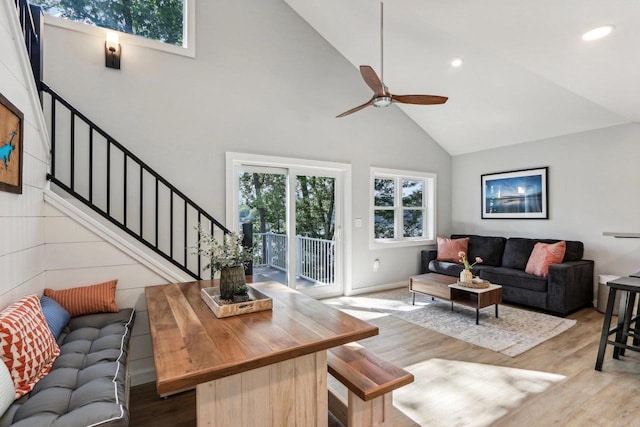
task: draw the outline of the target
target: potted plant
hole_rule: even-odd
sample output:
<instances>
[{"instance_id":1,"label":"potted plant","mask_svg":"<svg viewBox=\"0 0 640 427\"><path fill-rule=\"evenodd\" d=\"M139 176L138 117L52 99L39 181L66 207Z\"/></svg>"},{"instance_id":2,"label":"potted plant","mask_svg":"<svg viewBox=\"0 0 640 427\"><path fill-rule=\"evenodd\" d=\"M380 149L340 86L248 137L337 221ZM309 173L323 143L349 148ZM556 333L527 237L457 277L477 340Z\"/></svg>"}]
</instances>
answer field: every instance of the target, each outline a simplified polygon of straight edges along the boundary
<instances>
[{"instance_id":1,"label":"potted plant","mask_svg":"<svg viewBox=\"0 0 640 427\"><path fill-rule=\"evenodd\" d=\"M245 275L245 265L253 258L253 248L243 246L242 241L242 235L232 232L224 235L221 241L216 240L214 236L198 227L200 237L199 246L196 253L209 259L209 263L204 268L204 270L211 269L212 276L216 271L220 271L220 297L224 300L232 300L235 293L238 288L246 284Z\"/></svg>"},{"instance_id":2,"label":"potted plant","mask_svg":"<svg viewBox=\"0 0 640 427\"><path fill-rule=\"evenodd\" d=\"M248 289L246 285L240 285L235 291L233 297L233 302L235 303L239 303L249 301L250 298L248 293Z\"/></svg>"}]
</instances>

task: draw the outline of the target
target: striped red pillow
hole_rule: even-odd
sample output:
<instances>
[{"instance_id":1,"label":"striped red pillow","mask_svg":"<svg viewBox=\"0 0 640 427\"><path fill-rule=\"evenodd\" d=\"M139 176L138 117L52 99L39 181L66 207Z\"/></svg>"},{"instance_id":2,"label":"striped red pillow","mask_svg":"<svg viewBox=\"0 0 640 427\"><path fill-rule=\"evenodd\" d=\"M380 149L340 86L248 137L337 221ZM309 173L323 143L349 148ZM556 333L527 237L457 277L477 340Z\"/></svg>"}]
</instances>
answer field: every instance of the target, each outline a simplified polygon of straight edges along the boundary
<instances>
[{"instance_id":1,"label":"striped red pillow","mask_svg":"<svg viewBox=\"0 0 640 427\"><path fill-rule=\"evenodd\" d=\"M118 312L119 310L115 301L115 295L117 279L111 281L99 284L62 290L53 290L48 288L44 290L44 295L53 299L57 302L74 317L87 314L107 312Z\"/></svg>"}]
</instances>

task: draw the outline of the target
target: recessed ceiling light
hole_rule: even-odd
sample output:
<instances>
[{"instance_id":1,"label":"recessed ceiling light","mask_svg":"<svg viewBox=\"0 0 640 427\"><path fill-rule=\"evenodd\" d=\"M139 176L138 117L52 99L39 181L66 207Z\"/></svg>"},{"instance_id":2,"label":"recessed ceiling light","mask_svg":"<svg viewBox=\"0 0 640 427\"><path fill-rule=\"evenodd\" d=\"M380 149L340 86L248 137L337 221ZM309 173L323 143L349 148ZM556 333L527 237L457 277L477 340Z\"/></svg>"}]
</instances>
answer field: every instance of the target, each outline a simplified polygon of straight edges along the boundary
<instances>
[{"instance_id":1,"label":"recessed ceiling light","mask_svg":"<svg viewBox=\"0 0 640 427\"><path fill-rule=\"evenodd\" d=\"M451 65L454 67L460 67L463 63L464 62L462 58L458 57L454 57L451 62Z\"/></svg>"},{"instance_id":2,"label":"recessed ceiling light","mask_svg":"<svg viewBox=\"0 0 640 427\"><path fill-rule=\"evenodd\" d=\"M582 35L582 39L586 41L590 41L600 39L610 34L615 27L612 25L607 25L601 27L595 28L587 32Z\"/></svg>"}]
</instances>

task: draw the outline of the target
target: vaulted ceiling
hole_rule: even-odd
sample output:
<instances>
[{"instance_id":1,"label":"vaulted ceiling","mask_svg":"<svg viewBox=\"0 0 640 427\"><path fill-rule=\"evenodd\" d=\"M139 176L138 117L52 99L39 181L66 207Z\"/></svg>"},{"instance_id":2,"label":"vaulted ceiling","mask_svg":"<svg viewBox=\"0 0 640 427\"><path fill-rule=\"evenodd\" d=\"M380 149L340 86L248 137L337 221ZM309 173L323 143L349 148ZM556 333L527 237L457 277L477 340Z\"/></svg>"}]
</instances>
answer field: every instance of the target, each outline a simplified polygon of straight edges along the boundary
<instances>
[{"instance_id":1,"label":"vaulted ceiling","mask_svg":"<svg viewBox=\"0 0 640 427\"><path fill-rule=\"evenodd\" d=\"M449 96L447 104L434 106L396 105L400 108L451 154L455 155L633 122L640 122L640 0L385 0L384 5L384 80L391 92L398 94L427 94ZM370 65L380 74L380 2L375 0L284 0L305 20L354 65L355 74L359 65ZM588 30L607 24L615 25L615 29L607 38L589 42L583 41L581 35ZM373 93L362 81L362 96L348 105L336 104L336 114L367 101ZM370 107L354 114L380 115L381 111ZM453 57L464 58L463 66L456 68L450 64ZM348 116L337 120L351 120L353 116Z\"/></svg>"}]
</instances>

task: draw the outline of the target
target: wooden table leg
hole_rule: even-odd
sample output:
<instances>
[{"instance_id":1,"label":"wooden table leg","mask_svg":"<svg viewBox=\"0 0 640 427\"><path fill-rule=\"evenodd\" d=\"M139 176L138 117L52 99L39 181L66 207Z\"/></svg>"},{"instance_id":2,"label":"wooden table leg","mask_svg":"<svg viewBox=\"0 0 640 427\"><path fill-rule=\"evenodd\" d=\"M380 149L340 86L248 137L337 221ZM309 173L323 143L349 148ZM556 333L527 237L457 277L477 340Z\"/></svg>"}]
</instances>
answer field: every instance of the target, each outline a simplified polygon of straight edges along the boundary
<instances>
[{"instance_id":1,"label":"wooden table leg","mask_svg":"<svg viewBox=\"0 0 640 427\"><path fill-rule=\"evenodd\" d=\"M610 287L609 295L604 319L602 329L600 343L598 351L596 363L595 370L602 371L602 366L604 358L609 332L615 301L616 293L616 288Z\"/></svg>"},{"instance_id":2,"label":"wooden table leg","mask_svg":"<svg viewBox=\"0 0 640 427\"><path fill-rule=\"evenodd\" d=\"M629 330L633 316L633 311L635 303L636 297L636 292L628 292L629 296L627 300L626 309L624 317L623 328L621 335L622 339L621 343L626 345L628 341ZM619 348L619 356L624 356L626 348Z\"/></svg>"},{"instance_id":3,"label":"wooden table leg","mask_svg":"<svg viewBox=\"0 0 640 427\"><path fill-rule=\"evenodd\" d=\"M618 316L617 331L615 337L615 343L623 343L623 332L624 326L626 322L628 302L630 296L630 292L621 290L620 303L619 307ZM618 359L621 354L621 350L618 346L614 346L613 353L613 358Z\"/></svg>"},{"instance_id":4,"label":"wooden table leg","mask_svg":"<svg viewBox=\"0 0 640 427\"><path fill-rule=\"evenodd\" d=\"M496 318L500 317L498 315L498 308L499 304L495 304L495 316Z\"/></svg>"},{"instance_id":5,"label":"wooden table leg","mask_svg":"<svg viewBox=\"0 0 640 427\"><path fill-rule=\"evenodd\" d=\"M328 427L327 362L326 350L318 352L211 381L198 385L196 389L197 423L198 427L209 426L230 426L247 427L251 426L292 427L301 426Z\"/></svg>"}]
</instances>

